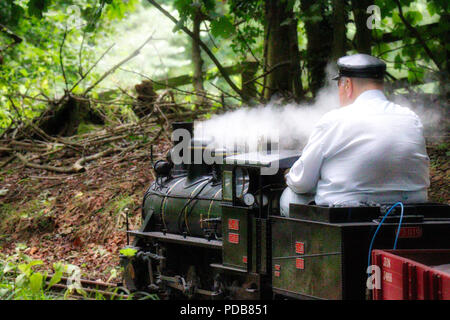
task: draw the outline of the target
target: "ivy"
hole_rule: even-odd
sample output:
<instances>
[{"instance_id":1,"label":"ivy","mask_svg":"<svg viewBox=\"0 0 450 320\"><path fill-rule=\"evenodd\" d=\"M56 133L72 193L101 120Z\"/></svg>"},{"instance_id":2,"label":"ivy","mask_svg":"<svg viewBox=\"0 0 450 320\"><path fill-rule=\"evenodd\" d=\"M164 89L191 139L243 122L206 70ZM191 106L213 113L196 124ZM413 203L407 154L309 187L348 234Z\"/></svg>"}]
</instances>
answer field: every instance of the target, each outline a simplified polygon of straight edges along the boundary
<instances>
[{"instance_id":1,"label":"ivy","mask_svg":"<svg viewBox=\"0 0 450 320\"><path fill-rule=\"evenodd\" d=\"M232 23L229 17L225 16L223 16L218 19L212 21L211 24L211 32L214 37L228 38L236 32L235 28Z\"/></svg>"}]
</instances>

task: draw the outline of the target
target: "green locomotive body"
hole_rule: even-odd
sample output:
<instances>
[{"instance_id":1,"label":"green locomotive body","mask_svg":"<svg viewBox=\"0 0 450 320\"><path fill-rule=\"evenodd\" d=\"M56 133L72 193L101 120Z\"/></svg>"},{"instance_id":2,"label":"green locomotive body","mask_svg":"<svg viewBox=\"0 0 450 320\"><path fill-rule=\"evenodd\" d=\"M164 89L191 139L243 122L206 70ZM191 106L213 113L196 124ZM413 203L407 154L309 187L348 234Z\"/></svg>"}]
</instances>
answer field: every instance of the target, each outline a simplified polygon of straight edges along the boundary
<instances>
[{"instance_id":1,"label":"green locomotive body","mask_svg":"<svg viewBox=\"0 0 450 320\"><path fill-rule=\"evenodd\" d=\"M280 216L280 196L285 187L284 172L301 156L298 151L278 150L273 152L233 154L217 152L216 159L221 160L211 164L172 164L170 160L160 165L164 170L156 168L157 178L145 194L143 204L143 222L140 230L128 231L135 238L132 247L137 251L133 257L121 256L125 285L131 290L157 293L161 298L183 299L187 298L200 299L362 299L366 298L367 260L370 241L384 213L384 207L362 207L348 208L290 204L290 217ZM401 230L412 230L399 239L398 249L449 248L450 212L448 205L427 203L405 206ZM391 248L399 222L398 211L388 218L381 228L373 248ZM189 151L204 150L207 146L193 139ZM276 168L274 174L266 175L262 173L264 168Z\"/></svg>"}]
</instances>

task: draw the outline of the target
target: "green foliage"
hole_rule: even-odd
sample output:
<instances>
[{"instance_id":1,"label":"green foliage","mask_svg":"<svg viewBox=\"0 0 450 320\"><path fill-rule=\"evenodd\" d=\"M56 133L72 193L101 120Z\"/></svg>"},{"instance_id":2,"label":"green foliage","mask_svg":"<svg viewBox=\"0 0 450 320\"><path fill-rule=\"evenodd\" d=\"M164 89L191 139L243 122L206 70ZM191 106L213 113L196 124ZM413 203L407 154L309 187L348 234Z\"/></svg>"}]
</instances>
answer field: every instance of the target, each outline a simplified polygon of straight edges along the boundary
<instances>
[{"instance_id":1,"label":"green foliage","mask_svg":"<svg viewBox=\"0 0 450 320\"><path fill-rule=\"evenodd\" d=\"M210 0L175 0L173 4L176 9L177 9L182 17L192 18L199 11L205 14L209 14L215 9L216 5L216 1Z\"/></svg>"},{"instance_id":2,"label":"green foliage","mask_svg":"<svg viewBox=\"0 0 450 320\"><path fill-rule=\"evenodd\" d=\"M447 153L449 152L450 146L448 143L444 142L436 146L437 150L446 152Z\"/></svg>"},{"instance_id":3,"label":"green foliage","mask_svg":"<svg viewBox=\"0 0 450 320\"><path fill-rule=\"evenodd\" d=\"M87 133L100 129L100 126L83 122L81 123L80 123L77 130L77 134L81 135Z\"/></svg>"},{"instance_id":4,"label":"green foliage","mask_svg":"<svg viewBox=\"0 0 450 320\"><path fill-rule=\"evenodd\" d=\"M256 1L247 1L237 0L222 2L207 0L175 0L174 5L180 16L179 24L175 26L174 31L179 30L181 26L185 26L193 19L194 15L200 13L209 24L210 28L210 32L213 37L222 40L228 39L231 40L231 47L234 52L240 54L239 60L244 60L249 53L249 48L255 52L262 53L262 47L263 21L264 17L263 12L264 1L260 0ZM213 48L213 50L216 54L217 49Z\"/></svg>"},{"instance_id":5,"label":"green foliage","mask_svg":"<svg viewBox=\"0 0 450 320\"><path fill-rule=\"evenodd\" d=\"M211 32L214 37L218 37L227 38L234 34L236 30L231 21L229 17L225 16L223 16L211 22Z\"/></svg>"},{"instance_id":6,"label":"green foliage","mask_svg":"<svg viewBox=\"0 0 450 320\"><path fill-rule=\"evenodd\" d=\"M94 31L95 24L101 17L104 10L109 19L123 18L126 12L134 9L138 0L129 0L125 1L121 0L29 0L19 1L7 0L0 3L0 21L5 25L11 28L19 26L22 21L34 18L41 19L47 16L50 11L66 11L71 7L76 6L81 10L83 19L88 22L87 27L89 32Z\"/></svg>"},{"instance_id":7,"label":"green foliage","mask_svg":"<svg viewBox=\"0 0 450 320\"><path fill-rule=\"evenodd\" d=\"M0 1L0 20L4 25L8 26L12 26L17 25L21 17L24 15L25 11L22 6L19 5L15 3L11 0L8 0L4 1Z\"/></svg>"},{"instance_id":8,"label":"green foliage","mask_svg":"<svg viewBox=\"0 0 450 320\"><path fill-rule=\"evenodd\" d=\"M74 89L74 93L80 93L99 76L94 71L86 76L86 71L92 66L102 53L97 51L96 45L103 42L107 36L107 32L112 32L113 26L110 22L114 20L123 18L127 12L132 12L139 0L65 0L61 1L49 0L42 0L16 1L9 0L0 2L0 19L9 32L0 32L0 41L11 45L7 49L0 51L3 63L0 64L0 130L12 124L17 119L31 119L48 107L47 97L56 99L73 86L81 78L86 78ZM12 40L8 33L13 34L23 41L13 46ZM25 99L24 95L28 97L36 97L39 99ZM65 78L63 74L61 65L64 66Z\"/></svg>"},{"instance_id":9,"label":"green foliage","mask_svg":"<svg viewBox=\"0 0 450 320\"><path fill-rule=\"evenodd\" d=\"M66 299L71 299L71 296L75 291L83 297L97 300L116 299L123 299L119 292L121 288L125 293L127 289L118 287L108 291L113 295L106 297L101 293L96 290L92 293L88 295L81 285L81 273L79 267L72 265L58 262L53 264L53 273L49 280L47 272L39 271L43 266L43 261L39 260L34 260L23 253L27 247L22 244L16 244L16 253L8 257L0 254L0 300L43 300ZM67 278L68 285L66 290L63 295L52 292L52 287L61 282L63 276ZM145 295L142 299L158 299L157 295L152 295L141 293ZM117 276L117 270L113 269L109 281ZM133 298L133 295L129 294L129 299Z\"/></svg>"},{"instance_id":10,"label":"green foliage","mask_svg":"<svg viewBox=\"0 0 450 320\"><path fill-rule=\"evenodd\" d=\"M127 257L134 257L137 251L136 249L130 248L125 248L120 250L120 254L121 254Z\"/></svg>"},{"instance_id":11,"label":"green foliage","mask_svg":"<svg viewBox=\"0 0 450 320\"><path fill-rule=\"evenodd\" d=\"M235 53L239 53L241 61L247 58L250 49L252 54L254 54L258 60L263 60L263 56L264 38L263 40L265 18L264 9L265 1L259 0L246 1L240 0L232 0L229 4L229 13L233 20L241 22L237 27L237 32L233 34L232 43L231 47Z\"/></svg>"},{"instance_id":12,"label":"green foliage","mask_svg":"<svg viewBox=\"0 0 450 320\"><path fill-rule=\"evenodd\" d=\"M444 67L446 62L445 53L445 41L440 41L441 35L445 34L448 23L443 23L441 16L446 12L448 5L448 1L420 0L404 0L400 1L405 20L414 28L418 29L421 25L425 25L441 21L435 28L433 34L419 32L422 39L433 54L437 59L440 65L435 65L432 61L431 57L427 54L422 44L402 21L399 10L395 1L382 0L378 0L374 3L380 7L382 16L381 29L373 29L373 35L375 39L380 39L383 33L391 32L393 36L397 37L402 40L390 43L378 43L374 48L372 53L380 57L390 63L395 70L394 75L398 78L407 78L410 83L418 83L423 82L425 78L436 80L438 79L439 69Z\"/></svg>"},{"instance_id":13,"label":"green foliage","mask_svg":"<svg viewBox=\"0 0 450 320\"><path fill-rule=\"evenodd\" d=\"M43 261L39 260L33 260L22 252L27 247L19 243L16 247L16 253L10 257L4 258L0 255L0 299L4 299L8 300L12 299L25 300L43 300L54 299L54 295L50 294L45 286L45 280L47 277L47 273L40 272L36 270L36 267L43 265ZM51 278L50 282L54 284L60 281L59 273L55 271L55 275ZM13 271L17 275L13 279L5 277Z\"/></svg>"},{"instance_id":14,"label":"green foliage","mask_svg":"<svg viewBox=\"0 0 450 320\"><path fill-rule=\"evenodd\" d=\"M47 10L51 3L51 1L49 0L30 0L28 4L28 13L30 16L34 16L38 18L42 18L43 13Z\"/></svg>"}]
</instances>

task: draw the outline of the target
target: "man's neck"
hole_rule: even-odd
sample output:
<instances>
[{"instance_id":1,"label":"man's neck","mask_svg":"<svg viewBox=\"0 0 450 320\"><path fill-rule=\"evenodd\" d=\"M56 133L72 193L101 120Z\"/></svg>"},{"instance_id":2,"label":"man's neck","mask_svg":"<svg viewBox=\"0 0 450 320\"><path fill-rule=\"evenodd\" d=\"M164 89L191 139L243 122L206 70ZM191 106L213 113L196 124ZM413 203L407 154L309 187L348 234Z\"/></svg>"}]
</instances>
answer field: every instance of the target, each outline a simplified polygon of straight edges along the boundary
<instances>
[{"instance_id":1,"label":"man's neck","mask_svg":"<svg viewBox=\"0 0 450 320\"><path fill-rule=\"evenodd\" d=\"M370 84L367 85L361 88L355 88L355 99L365 92L368 91L374 90L378 90L382 92L383 92L383 88L384 89L382 85Z\"/></svg>"},{"instance_id":2,"label":"man's neck","mask_svg":"<svg viewBox=\"0 0 450 320\"><path fill-rule=\"evenodd\" d=\"M386 99L386 97L381 89L370 89L370 90L366 90L360 93L357 97L353 102L354 103L361 100L381 99Z\"/></svg>"}]
</instances>

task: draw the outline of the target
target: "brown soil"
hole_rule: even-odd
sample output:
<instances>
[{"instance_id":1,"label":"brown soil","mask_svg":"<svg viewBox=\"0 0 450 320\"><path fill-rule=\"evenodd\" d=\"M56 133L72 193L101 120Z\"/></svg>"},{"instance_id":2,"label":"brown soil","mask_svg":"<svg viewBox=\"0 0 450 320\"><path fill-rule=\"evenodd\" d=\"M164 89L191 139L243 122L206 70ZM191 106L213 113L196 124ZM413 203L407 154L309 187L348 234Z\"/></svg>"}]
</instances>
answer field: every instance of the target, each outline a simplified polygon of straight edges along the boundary
<instances>
[{"instance_id":1,"label":"brown soil","mask_svg":"<svg viewBox=\"0 0 450 320\"><path fill-rule=\"evenodd\" d=\"M118 274L119 250L126 245L126 212L128 212L130 229L137 228L140 223L140 207L143 195L153 179L149 157L133 159L133 154L129 154L126 161L113 156L103 158L88 166L88 171L78 174L58 174L25 167L18 162L14 162L5 167L0 173L1 189L8 189L7 194L0 197L2 203L0 207L0 225L3 235L0 234L0 254L12 255L18 242L27 246L24 253L35 259L43 260L50 271L53 263L58 261L73 264L81 267L84 278L107 280L111 275L111 270L116 269ZM160 139L158 144L154 149L155 154L166 154L170 144L167 140Z\"/></svg>"}]
</instances>

